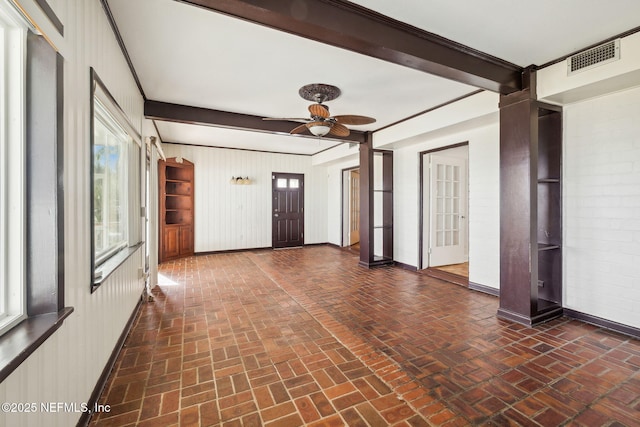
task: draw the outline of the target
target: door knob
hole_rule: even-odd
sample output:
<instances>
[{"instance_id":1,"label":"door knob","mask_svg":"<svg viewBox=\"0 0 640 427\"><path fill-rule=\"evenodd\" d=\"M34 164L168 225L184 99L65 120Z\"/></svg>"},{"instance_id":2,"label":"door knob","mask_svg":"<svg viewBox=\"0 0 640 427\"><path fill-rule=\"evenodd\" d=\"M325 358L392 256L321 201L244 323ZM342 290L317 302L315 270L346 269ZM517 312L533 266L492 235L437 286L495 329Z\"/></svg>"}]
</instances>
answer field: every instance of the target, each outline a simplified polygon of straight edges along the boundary
<instances>
[{"instance_id":1,"label":"door knob","mask_svg":"<svg viewBox=\"0 0 640 427\"><path fill-rule=\"evenodd\" d=\"M274 217L278 217L279 216L276 212L274 215Z\"/></svg>"}]
</instances>

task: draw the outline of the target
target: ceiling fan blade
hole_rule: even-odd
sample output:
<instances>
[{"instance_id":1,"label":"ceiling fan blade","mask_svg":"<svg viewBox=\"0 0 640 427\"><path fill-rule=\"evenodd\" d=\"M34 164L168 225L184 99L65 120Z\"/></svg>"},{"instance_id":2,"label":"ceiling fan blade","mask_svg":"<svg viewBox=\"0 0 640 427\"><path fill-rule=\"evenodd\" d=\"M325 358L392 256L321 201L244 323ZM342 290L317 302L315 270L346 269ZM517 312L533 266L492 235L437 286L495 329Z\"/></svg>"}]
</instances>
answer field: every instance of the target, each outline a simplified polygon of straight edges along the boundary
<instances>
[{"instance_id":1,"label":"ceiling fan blade","mask_svg":"<svg viewBox=\"0 0 640 427\"><path fill-rule=\"evenodd\" d=\"M376 122L376 119L370 117L357 115L340 115L332 117L337 121L342 124L349 125L363 125L372 123Z\"/></svg>"},{"instance_id":2,"label":"ceiling fan blade","mask_svg":"<svg viewBox=\"0 0 640 427\"><path fill-rule=\"evenodd\" d=\"M329 133L338 136L345 137L349 135L350 133L349 129L345 126L339 123L334 123L332 127L330 128Z\"/></svg>"},{"instance_id":3,"label":"ceiling fan blade","mask_svg":"<svg viewBox=\"0 0 640 427\"><path fill-rule=\"evenodd\" d=\"M328 118L330 115L328 110L327 107L321 104L313 104L308 107L310 114L311 112L312 117L317 117Z\"/></svg>"},{"instance_id":4,"label":"ceiling fan blade","mask_svg":"<svg viewBox=\"0 0 640 427\"><path fill-rule=\"evenodd\" d=\"M303 124L299 126L298 126L290 131L290 134L296 134L301 133L307 130L307 124Z\"/></svg>"}]
</instances>

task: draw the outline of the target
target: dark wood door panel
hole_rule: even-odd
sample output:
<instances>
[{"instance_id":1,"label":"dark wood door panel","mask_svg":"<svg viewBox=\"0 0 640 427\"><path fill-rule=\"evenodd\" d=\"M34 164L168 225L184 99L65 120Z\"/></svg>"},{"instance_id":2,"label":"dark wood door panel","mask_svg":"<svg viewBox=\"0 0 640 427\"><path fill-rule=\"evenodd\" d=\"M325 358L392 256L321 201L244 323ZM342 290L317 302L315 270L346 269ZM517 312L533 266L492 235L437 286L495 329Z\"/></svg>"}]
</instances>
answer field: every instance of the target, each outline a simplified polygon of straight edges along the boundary
<instances>
[{"instance_id":1,"label":"dark wood door panel","mask_svg":"<svg viewBox=\"0 0 640 427\"><path fill-rule=\"evenodd\" d=\"M296 192L292 192L288 193L288 201L287 212L289 213L293 213L297 214L301 212L302 210L301 202L301 198L299 192L295 191Z\"/></svg>"},{"instance_id":2,"label":"dark wood door panel","mask_svg":"<svg viewBox=\"0 0 640 427\"><path fill-rule=\"evenodd\" d=\"M293 219L288 221L288 234L289 242L293 245L299 246L303 244L302 232L301 228L302 226L300 219Z\"/></svg>"},{"instance_id":3,"label":"dark wood door panel","mask_svg":"<svg viewBox=\"0 0 640 427\"><path fill-rule=\"evenodd\" d=\"M274 230L274 238L277 243L281 244L285 244L287 241L287 220L276 220Z\"/></svg>"},{"instance_id":4,"label":"dark wood door panel","mask_svg":"<svg viewBox=\"0 0 640 427\"><path fill-rule=\"evenodd\" d=\"M284 191L277 191L274 195L274 212L278 212L279 213L284 214L288 212L287 205L288 207L287 199L288 193Z\"/></svg>"},{"instance_id":5,"label":"dark wood door panel","mask_svg":"<svg viewBox=\"0 0 640 427\"><path fill-rule=\"evenodd\" d=\"M163 258L166 259L179 256L180 252L179 247L179 227L175 226L173 227L165 227L163 237L163 250L164 248Z\"/></svg>"},{"instance_id":6,"label":"dark wood door panel","mask_svg":"<svg viewBox=\"0 0 640 427\"><path fill-rule=\"evenodd\" d=\"M194 252L192 226L180 226L179 241L179 252L180 256L192 255Z\"/></svg>"}]
</instances>

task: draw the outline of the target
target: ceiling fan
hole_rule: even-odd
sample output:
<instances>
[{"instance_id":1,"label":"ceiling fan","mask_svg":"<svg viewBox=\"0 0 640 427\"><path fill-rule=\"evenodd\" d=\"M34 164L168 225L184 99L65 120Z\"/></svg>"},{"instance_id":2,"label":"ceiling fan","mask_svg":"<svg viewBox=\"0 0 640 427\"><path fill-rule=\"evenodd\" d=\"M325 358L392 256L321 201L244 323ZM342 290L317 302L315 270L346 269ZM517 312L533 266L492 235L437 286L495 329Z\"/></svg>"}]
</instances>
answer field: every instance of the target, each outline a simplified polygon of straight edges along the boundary
<instances>
[{"instance_id":1,"label":"ceiling fan","mask_svg":"<svg viewBox=\"0 0 640 427\"><path fill-rule=\"evenodd\" d=\"M330 134L341 137L345 137L349 135L351 131L344 125L363 125L373 123L377 120L371 117L356 115L341 115L331 116L329 112L329 108L323 103L337 98L341 93L340 89L331 85L317 83L306 85L299 89L299 95L304 99L316 102L308 107L310 114L310 118L265 118L262 120L282 120L303 121L307 122L290 130L290 134L297 134L302 133L308 130L313 135L320 137Z\"/></svg>"}]
</instances>

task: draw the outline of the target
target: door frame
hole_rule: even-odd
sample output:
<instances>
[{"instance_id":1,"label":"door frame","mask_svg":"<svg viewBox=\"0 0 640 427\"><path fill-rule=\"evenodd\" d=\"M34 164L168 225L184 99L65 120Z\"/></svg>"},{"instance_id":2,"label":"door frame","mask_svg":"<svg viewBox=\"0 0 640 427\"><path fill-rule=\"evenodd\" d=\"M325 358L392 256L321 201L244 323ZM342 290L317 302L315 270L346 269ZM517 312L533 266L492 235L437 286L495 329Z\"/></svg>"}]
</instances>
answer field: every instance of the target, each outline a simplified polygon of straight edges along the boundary
<instances>
[{"instance_id":1,"label":"door frame","mask_svg":"<svg viewBox=\"0 0 640 427\"><path fill-rule=\"evenodd\" d=\"M144 192L144 216L142 220L143 224L143 237L145 249L144 250L144 269L145 277L148 278L150 267L151 244L150 239L152 235L151 226L152 225L150 216L151 212L151 183L152 179L151 174L151 165L152 149L151 142L147 141L145 145L145 156L143 172Z\"/></svg>"},{"instance_id":2,"label":"door frame","mask_svg":"<svg viewBox=\"0 0 640 427\"><path fill-rule=\"evenodd\" d=\"M283 249L293 247L299 247L304 246L305 237L304 236L305 210L304 211L305 203L305 194L304 181L305 173L276 172L272 172L271 201L271 215L272 245L272 249ZM301 244L282 246L276 246L276 237L274 231L275 212L274 211L274 193L276 189L277 178L286 178L287 180L294 178L299 180L299 191L302 198L301 217L300 226Z\"/></svg>"},{"instance_id":3,"label":"door frame","mask_svg":"<svg viewBox=\"0 0 640 427\"><path fill-rule=\"evenodd\" d=\"M345 175L350 172L356 170L360 171L360 167L361 166L357 165L352 167L341 169L341 190L340 213L340 240L340 246L342 247L349 246L347 241L345 239L345 222L347 218L345 216L345 209L348 207L345 199L347 198L348 194L345 190ZM347 191L351 191L348 187Z\"/></svg>"},{"instance_id":4,"label":"door frame","mask_svg":"<svg viewBox=\"0 0 640 427\"><path fill-rule=\"evenodd\" d=\"M424 220L425 208L424 210L425 202L424 197L425 175L424 170L425 164L424 159L426 154L431 154L451 149L470 145L468 141L453 144L419 152L419 194L418 201L419 205L418 256L418 270L421 270L425 268L423 263L424 255L424 235L425 227ZM467 237L469 234L469 228L468 224L469 214L467 213ZM467 186L469 182L468 172L467 175ZM468 196L467 198L467 210L468 212Z\"/></svg>"},{"instance_id":5,"label":"door frame","mask_svg":"<svg viewBox=\"0 0 640 427\"><path fill-rule=\"evenodd\" d=\"M468 160L468 151L465 146L460 149L454 149L425 155L425 159L429 159L429 189L427 190L425 184L425 197L428 197L428 204L425 198L425 221L428 221L428 233L425 232L425 238L428 238L428 242L424 241L423 251L428 248L427 260L429 267L437 268L441 266L468 262L468 234L467 230L468 192L469 187L467 178ZM457 185L453 182L456 181L454 170L458 170ZM441 229L442 228L442 241L438 243ZM444 232L445 229L456 230L453 232ZM457 198L457 209L453 202ZM445 171L452 171L451 177ZM442 189L439 185L439 181L443 183ZM448 205L453 211L446 210ZM445 190L450 187L450 193ZM441 177L439 171L444 172ZM443 219L440 224L438 218ZM448 226L447 218L450 222ZM442 202L441 206L438 201Z\"/></svg>"}]
</instances>

